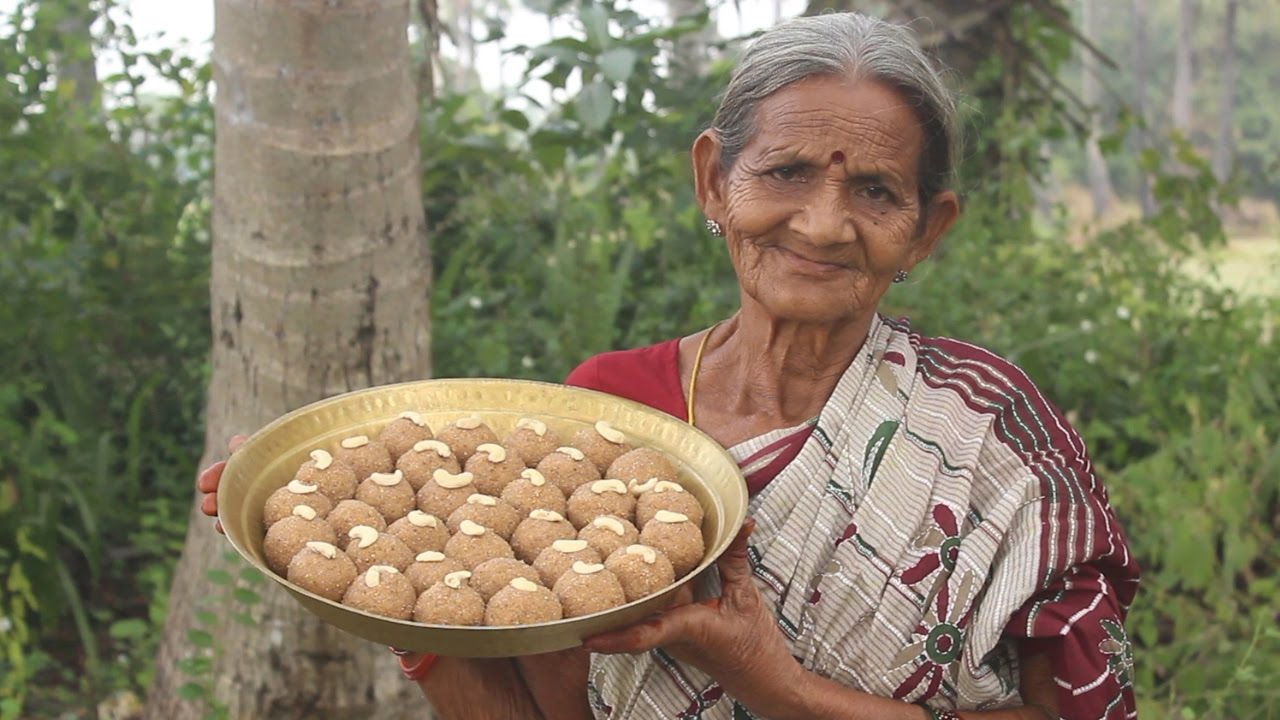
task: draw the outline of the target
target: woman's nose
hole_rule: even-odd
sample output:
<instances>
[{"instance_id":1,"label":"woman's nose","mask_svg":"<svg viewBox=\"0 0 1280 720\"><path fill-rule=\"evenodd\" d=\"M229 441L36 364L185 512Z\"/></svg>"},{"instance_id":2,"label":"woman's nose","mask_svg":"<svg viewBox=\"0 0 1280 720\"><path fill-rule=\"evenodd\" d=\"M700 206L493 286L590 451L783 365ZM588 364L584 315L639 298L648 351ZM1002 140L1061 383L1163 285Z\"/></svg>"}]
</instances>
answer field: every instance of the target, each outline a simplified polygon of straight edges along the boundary
<instances>
[{"instance_id":1,"label":"woman's nose","mask_svg":"<svg viewBox=\"0 0 1280 720\"><path fill-rule=\"evenodd\" d=\"M823 246L854 242L858 238L843 186L825 186L813 194L800 215L798 231L816 246Z\"/></svg>"}]
</instances>

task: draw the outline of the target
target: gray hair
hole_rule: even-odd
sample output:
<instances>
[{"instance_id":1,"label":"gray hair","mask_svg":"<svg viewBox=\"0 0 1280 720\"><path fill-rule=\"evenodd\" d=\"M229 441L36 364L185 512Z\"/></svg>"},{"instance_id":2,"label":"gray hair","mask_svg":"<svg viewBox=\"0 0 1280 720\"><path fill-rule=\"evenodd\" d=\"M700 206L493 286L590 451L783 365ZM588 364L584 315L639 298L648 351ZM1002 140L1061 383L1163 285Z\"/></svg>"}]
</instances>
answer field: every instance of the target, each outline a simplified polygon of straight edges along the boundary
<instances>
[{"instance_id":1,"label":"gray hair","mask_svg":"<svg viewBox=\"0 0 1280 720\"><path fill-rule=\"evenodd\" d=\"M738 63L712 123L721 143L721 165L728 170L755 134L755 121L761 102L787 85L814 76L851 74L880 81L902 93L913 106L923 130L925 144L921 154L919 194L923 205L951 184L959 155L957 106L940 73L919 46L911 29L857 13L847 12L795 18L764 32L749 46Z\"/></svg>"}]
</instances>

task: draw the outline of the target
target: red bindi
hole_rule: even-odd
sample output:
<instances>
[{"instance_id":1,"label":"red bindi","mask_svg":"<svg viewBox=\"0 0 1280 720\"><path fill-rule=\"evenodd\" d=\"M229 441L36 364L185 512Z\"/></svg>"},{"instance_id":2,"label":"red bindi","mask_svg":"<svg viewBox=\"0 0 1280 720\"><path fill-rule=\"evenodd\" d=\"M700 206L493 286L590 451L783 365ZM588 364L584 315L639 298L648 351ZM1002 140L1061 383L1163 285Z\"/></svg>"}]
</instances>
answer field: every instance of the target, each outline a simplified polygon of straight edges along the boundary
<instances>
[{"instance_id":1,"label":"red bindi","mask_svg":"<svg viewBox=\"0 0 1280 720\"><path fill-rule=\"evenodd\" d=\"M845 156L843 152L837 150L831 154L831 165L842 164L845 160Z\"/></svg>"}]
</instances>

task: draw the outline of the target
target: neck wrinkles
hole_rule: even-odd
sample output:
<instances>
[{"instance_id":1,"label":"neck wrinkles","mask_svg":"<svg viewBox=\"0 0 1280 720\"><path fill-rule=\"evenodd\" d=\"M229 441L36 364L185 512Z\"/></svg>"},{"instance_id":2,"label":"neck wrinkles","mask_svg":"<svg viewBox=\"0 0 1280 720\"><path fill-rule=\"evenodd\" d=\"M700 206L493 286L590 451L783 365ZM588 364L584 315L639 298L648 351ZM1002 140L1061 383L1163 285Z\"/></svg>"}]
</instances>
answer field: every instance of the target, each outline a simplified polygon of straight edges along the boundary
<instances>
[{"instance_id":1,"label":"neck wrinkles","mask_svg":"<svg viewBox=\"0 0 1280 720\"><path fill-rule=\"evenodd\" d=\"M786 424L798 424L818 414L838 382L866 342L875 314L831 324L811 324L777 320L752 303L744 303L743 309L722 326L708 351L706 365L720 379L713 383L720 387L732 411L766 416Z\"/></svg>"}]
</instances>

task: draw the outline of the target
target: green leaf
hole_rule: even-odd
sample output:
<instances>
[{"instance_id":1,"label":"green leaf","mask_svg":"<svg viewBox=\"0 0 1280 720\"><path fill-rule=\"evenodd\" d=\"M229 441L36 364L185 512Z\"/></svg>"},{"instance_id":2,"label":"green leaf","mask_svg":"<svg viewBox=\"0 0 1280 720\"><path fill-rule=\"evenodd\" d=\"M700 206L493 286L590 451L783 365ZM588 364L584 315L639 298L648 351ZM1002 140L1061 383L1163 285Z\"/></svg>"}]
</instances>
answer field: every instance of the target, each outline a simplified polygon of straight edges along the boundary
<instances>
[{"instance_id":1,"label":"green leaf","mask_svg":"<svg viewBox=\"0 0 1280 720\"><path fill-rule=\"evenodd\" d=\"M140 638L146 635L149 629L149 624L140 619L134 618L130 618L112 623L109 629L109 633L112 638L124 640L125 639L135 639Z\"/></svg>"},{"instance_id":2,"label":"green leaf","mask_svg":"<svg viewBox=\"0 0 1280 720\"><path fill-rule=\"evenodd\" d=\"M214 644L212 635L207 631L199 629L191 629L187 631L187 640L194 646L202 648L212 648Z\"/></svg>"},{"instance_id":3,"label":"green leaf","mask_svg":"<svg viewBox=\"0 0 1280 720\"><path fill-rule=\"evenodd\" d=\"M261 602L261 596L257 593L247 588L236 588L233 593L233 597L237 601L247 605L252 605Z\"/></svg>"},{"instance_id":4,"label":"green leaf","mask_svg":"<svg viewBox=\"0 0 1280 720\"><path fill-rule=\"evenodd\" d=\"M529 120L525 114L517 110L512 109L508 109L503 111L500 115L501 120L507 125L512 128L522 132L527 131L530 126Z\"/></svg>"},{"instance_id":5,"label":"green leaf","mask_svg":"<svg viewBox=\"0 0 1280 720\"><path fill-rule=\"evenodd\" d=\"M249 627L256 626L258 623L249 613L237 612L232 615L232 619L239 624Z\"/></svg>"},{"instance_id":6,"label":"green leaf","mask_svg":"<svg viewBox=\"0 0 1280 720\"><path fill-rule=\"evenodd\" d=\"M578 118L587 129L598 132L606 126L613 112L615 104L610 87L602 81L594 81L584 87L575 100L575 106Z\"/></svg>"},{"instance_id":7,"label":"green leaf","mask_svg":"<svg viewBox=\"0 0 1280 720\"><path fill-rule=\"evenodd\" d=\"M265 577L259 569L252 567L245 567L240 571L239 575L241 579L251 584L258 585L265 582Z\"/></svg>"},{"instance_id":8,"label":"green leaf","mask_svg":"<svg viewBox=\"0 0 1280 720\"><path fill-rule=\"evenodd\" d=\"M178 696L182 699L190 701L200 700L206 697L207 691L204 686L193 682L188 682L179 687L178 691Z\"/></svg>"},{"instance_id":9,"label":"green leaf","mask_svg":"<svg viewBox=\"0 0 1280 720\"><path fill-rule=\"evenodd\" d=\"M581 12L580 19L583 24L587 41L594 49L604 49L608 45L610 38L608 30L608 17L605 8L596 3L586 3Z\"/></svg>"},{"instance_id":10,"label":"green leaf","mask_svg":"<svg viewBox=\"0 0 1280 720\"><path fill-rule=\"evenodd\" d=\"M215 613L207 610L199 610L194 613L197 621L204 625L215 626L218 624L218 619Z\"/></svg>"},{"instance_id":11,"label":"green leaf","mask_svg":"<svg viewBox=\"0 0 1280 720\"><path fill-rule=\"evenodd\" d=\"M197 656L182 659L177 662L177 668L185 674L193 676L198 676L206 674L210 672L212 668L212 662L210 658L206 657Z\"/></svg>"},{"instance_id":12,"label":"green leaf","mask_svg":"<svg viewBox=\"0 0 1280 720\"><path fill-rule=\"evenodd\" d=\"M634 50L624 47L617 47L604 52L599 59L600 68L605 78L616 83L625 83L631 77L638 55Z\"/></svg>"},{"instance_id":13,"label":"green leaf","mask_svg":"<svg viewBox=\"0 0 1280 720\"><path fill-rule=\"evenodd\" d=\"M232 584L233 580L232 576L227 571L220 569L207 570L206 576L210 582L219 585L228 586Z\"/></svg>"}]
</instances>

